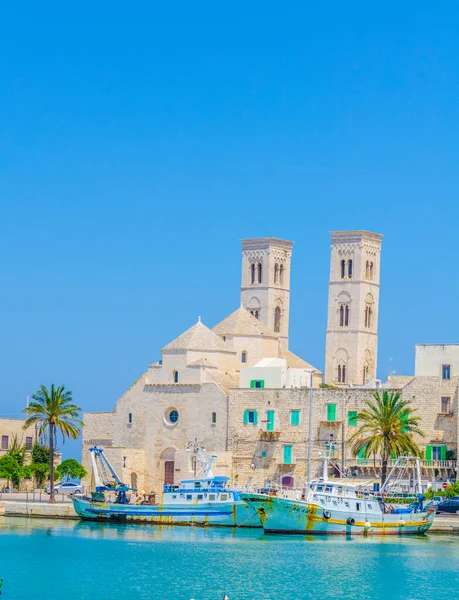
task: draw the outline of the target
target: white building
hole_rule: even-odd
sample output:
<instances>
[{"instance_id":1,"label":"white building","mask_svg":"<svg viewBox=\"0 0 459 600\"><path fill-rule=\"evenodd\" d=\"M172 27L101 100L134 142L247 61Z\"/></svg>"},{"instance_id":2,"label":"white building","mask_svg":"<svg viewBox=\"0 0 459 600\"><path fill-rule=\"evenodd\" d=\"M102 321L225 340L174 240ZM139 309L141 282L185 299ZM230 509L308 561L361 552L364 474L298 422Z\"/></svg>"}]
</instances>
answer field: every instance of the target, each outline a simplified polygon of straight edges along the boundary
<instances>
[{"instance_id":1,"label":"white building","mask_svg":"<svg viewBox=\"0 0 459 600\"><path fill-rule=\"evenodd\" d=\"M440 377L444 380L449 380L454 376L459 375L459 344L419 344L415 346L415 376L422 376Z\"/></svg>"},{"instance_id":2,"label":"white building","mask_svg":"<svg viewBox=\"0 0 459 600\"><path fill-rule=\"evenodd\" d=\"M280 358L265 358L252 367L241 368L239 388L272 388L276 389L291 388L306 388L310 387L311 379L311 373L313 378L313 387L318 387L321 382L321 374L312 367L305 364L303 368L299 368L289 367L286 359Z\"/></svg>"}]
</instances>

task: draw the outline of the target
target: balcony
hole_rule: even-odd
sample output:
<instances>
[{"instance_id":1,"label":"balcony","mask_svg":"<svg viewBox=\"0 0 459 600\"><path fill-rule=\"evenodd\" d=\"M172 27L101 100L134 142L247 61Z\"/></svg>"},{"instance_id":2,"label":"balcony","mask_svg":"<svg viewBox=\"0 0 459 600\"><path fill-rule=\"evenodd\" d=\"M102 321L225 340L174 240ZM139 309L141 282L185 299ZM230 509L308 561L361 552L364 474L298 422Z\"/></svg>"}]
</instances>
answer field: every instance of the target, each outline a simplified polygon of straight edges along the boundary
<instances>
[{"instance_id":1,"label":"balcony","mask_svg":"<svg viewBox=\"0 0 459 600\"><path fill-rule=\"evenodd\" d=\"M366 458L352 457L346 457L346 467L359 467L371 469L371 468L379 470L382 468L382 459L378 458L374 459L373 457ZM420 460L422 470L432 470L436 469L438 470L455 471L457 463L455 460L435 460ZM390 469L394 466L396 460L390 459L387 463L387 468Z\"/></svg>"},{"instance_id":2,"label":"balcony","mask_svg":"<svg viewBox=\"0 0 459 600\"><path fill-rule=\"evenodd\" d=\"M276 442L278 441L281 433L280 431L274 431L260 430L259 434L259 438L261 441Z\"/></svg>"}]
</instances>

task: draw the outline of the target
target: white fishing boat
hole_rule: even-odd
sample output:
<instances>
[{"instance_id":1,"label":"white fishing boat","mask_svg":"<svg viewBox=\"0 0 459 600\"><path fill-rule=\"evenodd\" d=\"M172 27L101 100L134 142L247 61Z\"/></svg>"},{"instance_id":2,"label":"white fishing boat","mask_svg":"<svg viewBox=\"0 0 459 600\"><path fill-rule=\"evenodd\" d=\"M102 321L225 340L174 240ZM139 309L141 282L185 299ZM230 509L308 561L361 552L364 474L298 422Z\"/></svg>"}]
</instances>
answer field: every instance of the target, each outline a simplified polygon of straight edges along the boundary
<instances>
[{"instance_id":1,"label":"white fishing boat","mask_svg":"<svg viewBox=\"0 0 459 600\"><path fill-rule=\"evenodd\" d=\"M96 446L90 449L95 488L89 497L73 497L74 508L81 519L87 520L179 525L223 526L230 527L262 527L254 506L240 498L240 492L228 487L229 477L213 476L211 468L216 456L206 459L202 454L201 459L204 469L204 478L198 479L182 480L179 485L165 485L158 504L153 496L138 497L132 502L136 490L122 483L112 466L104 454L103 449Z\"/></svg>"},{"instance_id":2,"label":"white fishing boat","mask_svg":"<svg viewBox=\"0 0 459 600\"><path fill-rule=\"evenodd\" d=\"M398 458L385 483L379 492L350 483L347 479L339 480L328 479L328 459L324 458L323 477L307 486L304 491L303 498L298 500L258 494L242 493L241 498L252 504L256 508L264 529L267 533L298 534L356 534L397 535L425 533L432 524L435 513L434 508L424 504L421 484L420 463L417 457L406 456ZM400 494L399 482L408 477L412 484L412 494Z\"/></svg>"}]
</instances>

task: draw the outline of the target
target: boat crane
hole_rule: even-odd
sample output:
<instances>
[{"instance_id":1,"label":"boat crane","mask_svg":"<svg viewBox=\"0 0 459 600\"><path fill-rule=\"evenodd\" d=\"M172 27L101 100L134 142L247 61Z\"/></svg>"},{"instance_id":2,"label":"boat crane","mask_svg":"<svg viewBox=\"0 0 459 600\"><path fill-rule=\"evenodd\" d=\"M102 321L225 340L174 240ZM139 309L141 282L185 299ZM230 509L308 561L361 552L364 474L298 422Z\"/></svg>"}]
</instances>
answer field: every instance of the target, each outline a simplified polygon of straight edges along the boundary
<instances>
[{"instance_id":1,"label":"boat crane","mask_svg":"<svg viewBox=\"0 0 459 600\"><path fill-rule=\"evenodd\" d=\"M206 459L203 451L200 447L197 452L197 454L202 465L203 470L205 479L210 479L214 477L212 470L212 466L215 461L219 458L215 455L211 455L209 459Z\"/></svg>"},{"instance_id":2,"label":"boat crane","mask_svg":"<svg viewBox=\"0 0 459 600\"><path fill-rule=\"evenodd\" d=\"M93 493L94 498L103 496L105 491L115 491L117 494L115 504L127 504L126 492L131 491L137 491L137 489L130 487L122 482L111 464L105 455L103 449L96 446L89 449L94 477L95 483L95 494ZM98 467L98 462L102 475L101 479ZM109 472L112 478L109 477Z\"/></svg>"}]
</instances>

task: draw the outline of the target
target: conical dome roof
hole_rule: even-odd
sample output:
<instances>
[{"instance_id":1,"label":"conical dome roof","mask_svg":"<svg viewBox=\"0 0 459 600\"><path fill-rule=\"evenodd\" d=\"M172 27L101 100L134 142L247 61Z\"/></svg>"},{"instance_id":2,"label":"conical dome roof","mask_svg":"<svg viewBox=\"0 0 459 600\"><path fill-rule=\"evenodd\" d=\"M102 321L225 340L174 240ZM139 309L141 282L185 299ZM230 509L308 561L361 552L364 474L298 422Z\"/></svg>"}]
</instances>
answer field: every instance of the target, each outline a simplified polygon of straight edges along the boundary
<instances>
[{"instance_id":1,"label":"conical dome roof","mask_svg":"<svg viewBox=\"0 0 459 600\"><path fill-rule=\"evenodd\" d=\"M181 350L207 351L220 352L231 352L226 343L215 333L206 326L199 320L198 322L163 348L163 352Z\"/></svg>"}]
</instances>

